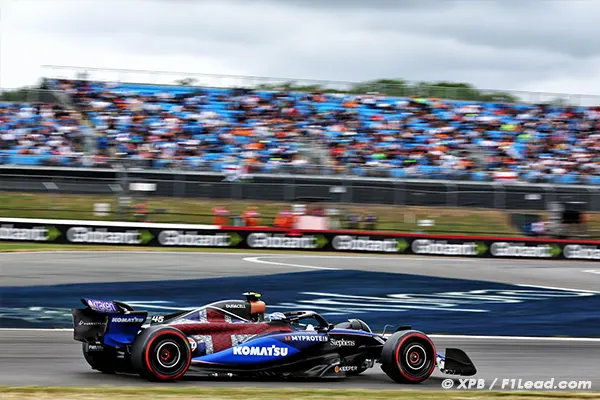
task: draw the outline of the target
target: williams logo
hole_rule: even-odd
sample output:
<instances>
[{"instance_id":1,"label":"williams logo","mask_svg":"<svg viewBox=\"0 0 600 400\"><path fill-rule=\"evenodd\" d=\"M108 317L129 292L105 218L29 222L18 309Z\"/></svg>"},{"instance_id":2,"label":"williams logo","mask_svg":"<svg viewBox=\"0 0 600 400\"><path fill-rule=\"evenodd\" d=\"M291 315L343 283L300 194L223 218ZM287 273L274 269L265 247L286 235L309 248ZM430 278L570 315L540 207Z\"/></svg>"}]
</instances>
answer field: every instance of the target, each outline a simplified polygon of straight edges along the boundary
<instances>
[{"instance_id":1,"label":"williams logo","mask_svg":"<svg viewBox=\"0 0 600 400\"><path fill-rule=\"evenodd\" d=\"M284 347L279 347L275 345L266 347L248 346L243 346L233 347L233 355L248 356L256 356L279 357L284 357L288 355L288 348Z\"/></svg>"},{"instance_id":2,"label":"williams logo","mask_svg":"<svg viewBox=\"0 0 600 400\"><path fill-rule=\"evenodd\" d=\"M197 348L197 343L193 338L189 337L187 338L190 348L190 349L193 353Z\"/></svg>"}]
</instances>

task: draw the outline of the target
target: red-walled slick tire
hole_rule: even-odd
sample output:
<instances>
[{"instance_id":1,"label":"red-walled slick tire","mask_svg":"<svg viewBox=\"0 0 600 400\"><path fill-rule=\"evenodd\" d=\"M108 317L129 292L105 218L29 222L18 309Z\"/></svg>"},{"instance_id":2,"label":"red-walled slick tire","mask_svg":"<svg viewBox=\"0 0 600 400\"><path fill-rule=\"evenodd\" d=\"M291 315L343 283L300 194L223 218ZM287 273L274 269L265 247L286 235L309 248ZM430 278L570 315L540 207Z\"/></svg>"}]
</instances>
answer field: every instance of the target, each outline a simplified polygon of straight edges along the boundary
<instances>
[{"instance_id":1,"label":"red-walled slick tire","mask_svg":"<svg viewBox=\"0 0 600 400\"><path fill-rule=\"evenodd\" d=\"M402 331L394 333L386 342L382 350L381 368L391 379L398 383L413 384L421 383L430 377L434 370L436 365L436 351L433 342L422 332L410 330L412 331Z\"/></svg>"},{"instance_id":2,"label":"red-walled slick tire","mask_svg":"<svg viewBox=\"0 0 600 400\"><path fill-rule=\"evenodd\" d=\"M166 326L156 326L144 330L135 340L132 346L131 358L134 369L143 377L149 380L156 381L173 381L182 377L187 371L191 362L191 352L187 338L182 332L174 328Z\"/></svg>"}]
</instances>

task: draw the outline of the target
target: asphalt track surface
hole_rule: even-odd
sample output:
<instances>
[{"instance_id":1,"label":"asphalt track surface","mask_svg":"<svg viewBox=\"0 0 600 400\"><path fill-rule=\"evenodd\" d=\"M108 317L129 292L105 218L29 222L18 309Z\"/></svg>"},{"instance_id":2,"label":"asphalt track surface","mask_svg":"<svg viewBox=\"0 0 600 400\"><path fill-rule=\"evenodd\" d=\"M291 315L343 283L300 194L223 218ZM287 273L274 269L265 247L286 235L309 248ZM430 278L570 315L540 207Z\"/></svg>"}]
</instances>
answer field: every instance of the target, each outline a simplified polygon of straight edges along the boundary
<instances>
[{"instance_id":1,"label":"asphalt track surface","mask_svg":"<svg viewBox=\"0 0 600 400\"><path fill-rule=\"evenodd\" d=\"M10 253L0 254L2 286L25 286L46 284L204 278L261 275L288 272L298 272L314 269L356 269L372 271L417 274L442 277L587 290L598 290L600 286L600 275L587 272L591 267L590 263L551 261L470 260L462 259L406 257L269 255L230 253L72 253ZM488 387L498 377L494 390L511 389L510 385L502 387L503 379L544 380L554 378L555 382L575 380L591 381L593 390L600 391L600 340L572 340L524 338L444 337L434 336L434 341L439 350L449 347L463 348L473 360L479 371L475 377L484 379ZM80 345L72 340L72 331L20 330L0 330L0 385L137 386L147 383L139 377L127 375L105 375L91 370L82 357ZM303 387L399 389L377 366L361 376L340 381L298 382L242 381L188 377L178 384L184 385L256 387L297 386ZM417 388L440 389L444 376L436 372L433 377Z\"/></svg>"}]
</instances>

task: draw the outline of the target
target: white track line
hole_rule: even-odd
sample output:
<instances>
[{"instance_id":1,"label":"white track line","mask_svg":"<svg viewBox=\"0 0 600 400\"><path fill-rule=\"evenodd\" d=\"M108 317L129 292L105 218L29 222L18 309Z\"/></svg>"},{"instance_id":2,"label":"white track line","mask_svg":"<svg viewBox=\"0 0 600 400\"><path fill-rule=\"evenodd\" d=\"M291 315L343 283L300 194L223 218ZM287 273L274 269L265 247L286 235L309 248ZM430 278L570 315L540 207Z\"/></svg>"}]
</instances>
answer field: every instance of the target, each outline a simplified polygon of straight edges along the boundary
<instances>
[{"instance_id":1,"label":"white track line","mask_svg":"<svg viewBox=\"0 0 600 400\"><path fill-rule=\"evenodd\" d=\"M308 259L351 259L374 260L390 259L393 260L418 260L423 261L424 257L418 257L402 256L398 257L366 256L319 256L315 255L275 254L277 255L270 254L268 255L260 255L252 257L244 257L242 260L247 262L272 265L298 268L324 270L343 270L347 268L326 267L302 264L297 264L275 261L268 261L264 259L268 258L270 259L285 258ZM466 261L475 261L477 260L456 259L443 258L443 260L463 263ZM428 259L433 261L442 260L439 258L433 258L433 257Z\"/></svg>"},{"instance_id":2,"label":"white track line","mask_svg":"<svg viewBox=\"0 0 600 400\"><path fill-rule=\"evenodd\" d=\"M600 270L582 270L581 272L587 273L596 274L600 275Z\"/></svg>"},{"instance_id":3,"label":"white track line","mask_svg":"<svg viewBox=\"0 0 600 400\"><path fill-rule=\"evenodd\" d=\"M546 286L537 285L521 284L514 284L517 286L524 287L528 287L544 289L553 290L565 291L578 292L594 294L600 294L600 292L596 291L587 290L579 289L564 288L560 287Z\"/></svg>"},{"instance_id":4,"label":"white track line","mask_svg":"<svg viewBox=\"0 0 600 400\"><path fill-rule=\"evenodd\" d=\"M496 336L474 335L455 335L433 334L428 336L433 339L454 339L477 340L509 340L532 341L556 341L579 342L600 342L600 338L582 338L576 337L572 338L568 337L546 337L512 336ZM0 328L0 332L72 332L73 328ZM390 336L389 334L384 336Z\"/></svg>"},{"instance_id":5,"label":"white track line","mask_svg":"<svg viewBox=\"0 0 600 400\"><path fill-rule=\"evenodd\" d=\"M262 258L267 258L267 255L262 257L249 257L243 258L243 261L254 263L271 265L280 266L292 267L297 268L307 269L328 270L340 270L340 268L328 267L320 267L318 266L304 265L287 263L272 261L263 260ZM279 256L274 256L277 257Z\"/></svg>"}]
</instances>

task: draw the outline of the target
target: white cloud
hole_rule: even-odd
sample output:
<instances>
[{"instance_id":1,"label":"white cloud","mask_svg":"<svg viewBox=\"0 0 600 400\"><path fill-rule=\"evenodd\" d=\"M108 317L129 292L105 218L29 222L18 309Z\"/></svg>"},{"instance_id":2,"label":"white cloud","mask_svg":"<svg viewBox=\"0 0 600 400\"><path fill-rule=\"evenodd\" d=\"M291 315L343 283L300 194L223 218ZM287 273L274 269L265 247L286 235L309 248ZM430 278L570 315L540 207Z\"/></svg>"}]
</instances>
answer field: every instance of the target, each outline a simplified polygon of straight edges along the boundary
<instances>
[{"instance_id":1,"label":"white cloud","mask_svg":"<svg viewBox=\"0 0 600 400\"><path fill-rule=\"evenodd\" d=\"M600 11L600 3L590 0L467 1L437 0L372 0L368 2L351 0L206 0L200 1L168 0L2 0L2 37L0 85L11 87L34 83L43 74L39 65L50 64L150 70L183 71L216 74L233 74L355 81L382 78L402 78L415 81L428 80L463 81L485 88L566 92L600 93L600 43L593 37L600 37L600 27L595 20ZM180 76L172 75L159 81L171 81ZM117 79L124 75L113 74L110 78Z\"/></svg>"}]
</instances>

